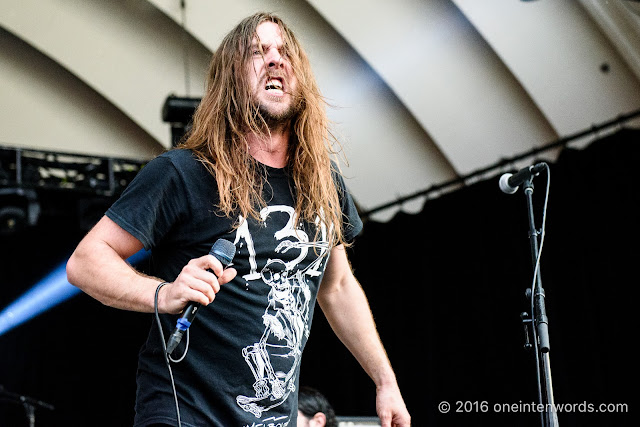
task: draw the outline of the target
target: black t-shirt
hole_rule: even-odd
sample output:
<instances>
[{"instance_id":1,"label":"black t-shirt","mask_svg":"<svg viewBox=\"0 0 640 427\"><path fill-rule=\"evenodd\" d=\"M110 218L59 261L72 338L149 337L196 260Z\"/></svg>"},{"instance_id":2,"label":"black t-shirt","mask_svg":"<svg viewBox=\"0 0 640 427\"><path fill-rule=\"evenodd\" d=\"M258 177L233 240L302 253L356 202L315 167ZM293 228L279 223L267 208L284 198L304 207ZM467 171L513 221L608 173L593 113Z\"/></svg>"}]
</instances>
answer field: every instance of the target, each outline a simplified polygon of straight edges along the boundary
<instances>
[{"instance_id":1,"label":"black t-shirt","mask_svg":"<svg viewBox=\"0 0 640 427\"><path fill-rule=\"evenodd\" d=\"M189 260L207 254L215 241L222 238L236 244L236 254L232 263L239 273L234 280L222 286L213 303L200 309L186 337L173 353L174 358L182 354L188 340L188 353L181 363L171 363L180 407L181 422L185 426L222 426L226 427L263 426L295 426L297 414L297 391L301 356L309 334L318 289L329 254L327 228L321 225L319 237L316 241L316 226L302 221L294 216L295 188L286 170L263 166L266 180L263 193L268 206L261 211L262 223L249 219L234 229L237 218L228 218L217 211L218 191L215 179L189 150L172 150L154 159L145 166L106 215L152 250L150 274L172 282ZM176 423L176 411L168 370L163 360L161 339L154 323L139 356L135 426L140 427L159 422ZM363 227L341 177L335 175L344 216L344 234L347 241L352 240ZM177 315L160 315L165 338L176 326Z\"/></svg>"}]
</instances>

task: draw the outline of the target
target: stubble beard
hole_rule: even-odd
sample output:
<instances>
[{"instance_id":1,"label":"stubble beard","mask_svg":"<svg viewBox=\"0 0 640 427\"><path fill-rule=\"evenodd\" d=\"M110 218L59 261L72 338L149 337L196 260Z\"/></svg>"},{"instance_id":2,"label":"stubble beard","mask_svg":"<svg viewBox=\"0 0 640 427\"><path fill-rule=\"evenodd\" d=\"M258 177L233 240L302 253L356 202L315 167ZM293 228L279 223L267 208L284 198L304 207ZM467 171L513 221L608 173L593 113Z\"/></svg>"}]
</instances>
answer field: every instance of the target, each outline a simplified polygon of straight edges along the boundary
<instances>
[{"instance_id":1,"label":"stubble beard","mask_svg":"<svg viewBox=\"0 0 640 427\"><path fill-rule=\"evenodd\" d=\"M300 113L302 104L300 98L297 94L293 94L291 103L286 109L275 111L275 109L265 103L259 103L257 111L259 119L262 119L269 129L272 130L283 127L291 123L292 119Z\"/></svg>"}]
</instances>

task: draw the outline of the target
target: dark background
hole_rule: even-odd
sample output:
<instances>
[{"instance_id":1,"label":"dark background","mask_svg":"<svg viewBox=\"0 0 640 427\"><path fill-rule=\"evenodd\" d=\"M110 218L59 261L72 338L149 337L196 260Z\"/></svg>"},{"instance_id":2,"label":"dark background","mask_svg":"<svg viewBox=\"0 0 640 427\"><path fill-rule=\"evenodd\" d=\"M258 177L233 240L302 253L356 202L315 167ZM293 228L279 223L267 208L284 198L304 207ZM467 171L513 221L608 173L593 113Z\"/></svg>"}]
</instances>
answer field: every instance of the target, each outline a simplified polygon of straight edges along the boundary
<instances>
[{"instance_id":1,"label":"dark background","mask_svg":"<svg viewBox=\"0 0 640 427\"><path fill-rule=\"evenodd\" d=\"M534 353L523 348L524 332L519 313L530 310L524 291L532 282L532 269L525 199L522 191L508 196L497 189L497 176L429 201L418 215L399 214L387 223L368 222L349 254L356 274L364 287L415 426L540 426L539 413L496 413L494 404L537 403L537 382ZM559 415L560 426L638 426L633 388L637 378L635 349L636 301L640 200L636 179L640 134L638 130L622 129L579 150L565 149L551 168L551 185L541 271L549 320L551 367L556 404L627 404L626 413L580 413L579 408ZM7 390L54 404L56 410L37 409L37 426L124 426L132 424L137 352L151 324L151 316L106 308L83 293L0 336L0 384ZM60 210L58 214L44 215L37 226L15 235L0 236L0 309L5 307L68 257L86 231L78 226L78 217ZM375 387L337 340L318 309L303 361L301 383L318 388L332 401L338 415L375 415ZM0 426L28 426L23 406L0 399ZM541 224L547 176L543 174L535 179L534 204L538 228ZM47 201L73 208L73 197L66 201L59 193ZM446 415L437 411L440 401L448 401L453 409ZM486 413L479 410L481 401L489 404Z\"/></svg>"}]
</instances>

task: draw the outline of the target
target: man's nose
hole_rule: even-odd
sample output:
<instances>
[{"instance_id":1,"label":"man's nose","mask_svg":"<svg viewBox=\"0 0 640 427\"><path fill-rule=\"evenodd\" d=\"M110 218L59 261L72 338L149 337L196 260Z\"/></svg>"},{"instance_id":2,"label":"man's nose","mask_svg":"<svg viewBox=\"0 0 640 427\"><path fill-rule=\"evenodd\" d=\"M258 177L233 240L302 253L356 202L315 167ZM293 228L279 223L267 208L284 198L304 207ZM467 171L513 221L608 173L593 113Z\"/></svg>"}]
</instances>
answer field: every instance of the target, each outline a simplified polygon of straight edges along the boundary
<instances>
[{"instance_id":1,"label":"man's nose","mask_svg":"<svg viewBox=\"0 0 640 427\"><path fill-rule=\"evenodd\" d=\"M265 58L269 68L278 68L282 67L283 61L282 55L281 55L279 50L276 47L269 49Z\"/></svg>"}]
</instances>

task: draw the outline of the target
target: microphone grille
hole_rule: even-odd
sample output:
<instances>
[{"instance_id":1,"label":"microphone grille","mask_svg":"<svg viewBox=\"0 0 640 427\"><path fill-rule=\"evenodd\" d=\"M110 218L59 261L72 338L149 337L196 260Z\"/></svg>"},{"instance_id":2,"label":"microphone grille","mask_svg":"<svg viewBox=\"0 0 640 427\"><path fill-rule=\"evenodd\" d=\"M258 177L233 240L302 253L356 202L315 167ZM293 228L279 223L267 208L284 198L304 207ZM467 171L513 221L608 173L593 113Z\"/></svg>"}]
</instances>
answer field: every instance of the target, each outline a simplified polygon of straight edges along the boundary
<instances>
[{"instance_id":1,"label":"microphone grille","mask_svg":"<svg viewBox=\"0 0 640 427\"><path fill-rule=\"evenodd\" d=\"M510 173L505 173L500 177L499 182L499 186L500 190L507 194L513 194L517 191L518 187L513 187L509 185L508 181L511 176L514 176Z\"/></svg>"},{"instance_id":2,"label":"microphone grille","mask_svg":"<svg viewBox=\"0 0 640 427\"><path fill-rule=\"evenodd\" d=\"M210 251L210 254L214 255L225 266L231 263L235 255L236 249L235 245L231 242L223 239L218 239L213 245Z\"/></svg>"}]
</instances>

